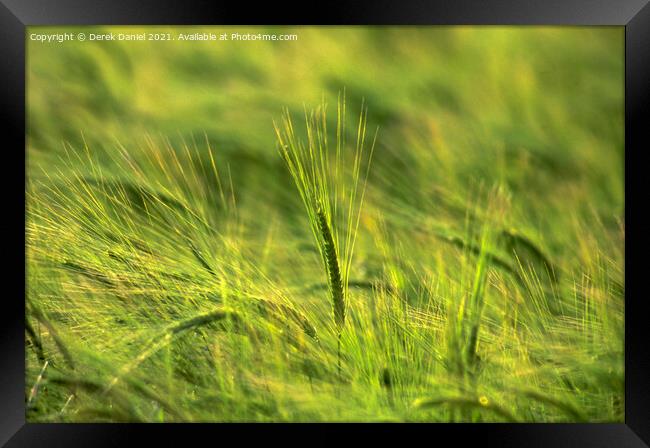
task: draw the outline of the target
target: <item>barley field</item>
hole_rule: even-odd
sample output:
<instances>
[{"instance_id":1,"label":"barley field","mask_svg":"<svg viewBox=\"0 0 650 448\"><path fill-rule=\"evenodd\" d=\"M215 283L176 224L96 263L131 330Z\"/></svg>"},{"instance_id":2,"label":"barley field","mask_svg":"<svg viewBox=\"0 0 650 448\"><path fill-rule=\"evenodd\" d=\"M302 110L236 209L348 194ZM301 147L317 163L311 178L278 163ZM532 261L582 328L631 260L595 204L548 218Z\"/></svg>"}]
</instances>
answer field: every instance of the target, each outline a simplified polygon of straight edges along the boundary
<instances>
[{"instance_id":1,"label":"barley field","mask_svg":"<svg viewBox=\"0 0 650 448\"><path fill-rule=\"evenodd\" d=\"M622 27L57 27L28 27L27 64L25 401L28 422L622 422L624 418L624 31ZM170 40L96 40L53 42L30 39L30 34L66 33L169 34ZM296 40L178 40L179 33L243 33L296 34Z\"/></svg>"}]
</instances>

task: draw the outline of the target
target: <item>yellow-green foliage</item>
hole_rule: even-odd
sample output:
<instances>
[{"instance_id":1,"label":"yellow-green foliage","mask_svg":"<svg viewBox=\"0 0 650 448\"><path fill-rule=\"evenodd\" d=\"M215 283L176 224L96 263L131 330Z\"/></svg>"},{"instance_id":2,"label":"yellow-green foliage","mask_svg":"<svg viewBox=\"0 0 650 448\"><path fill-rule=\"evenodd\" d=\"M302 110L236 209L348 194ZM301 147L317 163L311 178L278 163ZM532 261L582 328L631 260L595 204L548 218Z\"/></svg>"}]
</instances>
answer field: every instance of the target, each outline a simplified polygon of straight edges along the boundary
<instances>
[{"instance_id":1,"label":"yellow-green foliage","mask_svg":"<svg viewBox=\"0 0 650 448\"><path fill-rule=\"evenodd\" d=\"M98 27L112 32L296 32L297 42L94 41L47 44L27 40L27 52L26 397L28 421L66 421L425 421L620 422L624 420L624 349L623 28L607 27L214 27ZM91 28L30 27L29 32L90 32Z\"/></svg>"}]
</instances>

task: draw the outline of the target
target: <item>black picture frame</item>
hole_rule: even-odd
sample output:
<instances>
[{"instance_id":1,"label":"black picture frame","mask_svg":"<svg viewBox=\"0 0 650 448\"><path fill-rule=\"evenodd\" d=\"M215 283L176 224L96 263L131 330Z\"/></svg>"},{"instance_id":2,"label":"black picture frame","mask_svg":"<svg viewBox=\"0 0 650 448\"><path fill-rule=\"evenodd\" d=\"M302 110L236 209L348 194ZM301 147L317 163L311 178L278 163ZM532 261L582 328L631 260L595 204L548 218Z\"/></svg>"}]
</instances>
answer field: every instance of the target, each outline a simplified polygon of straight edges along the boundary
<instances>
[{"instance_id":1,"label":"black picture frame","mask_svg":"<svg viewBox=\"0 0 650 448\"><path fill-rule=\"evenodd\" d=\"M3 291L0 331L0 443L10 447L35 446L125 446L144 442L167 446L196 437L219 443L236 434L238 443L254 437L272 437L282 441L308 443L306 437L337 443L352 432L366 439L365 443L424 440L435 445L447 440L508 447L650 447L650 344L646 343L648 322L643 284L644 263L636 263L648 250L648 237L643 226L642 213L648 176L644 176L643 156L648 140L647 112L650 102L650 7L647 0L467 0L427 2L414 0L361 2L330 2L281 5L270 1L267 6L231 2L148 0L141 1L71 0L0 0L0 89L3 160L6 167L2 181L5 218L1 222L4 238L6 284L14 286ZM625 180L627 240L634 242L626 248L626 277L625 424L481 424L353 425L208 425L38 424L25 422L24 372L24 315L25 265L17 260L24 259L25 171L25 27L31 25L126 24L429 24L433 25L450 24L613 25L625 27Z\"/></svg>"}]
</instances>

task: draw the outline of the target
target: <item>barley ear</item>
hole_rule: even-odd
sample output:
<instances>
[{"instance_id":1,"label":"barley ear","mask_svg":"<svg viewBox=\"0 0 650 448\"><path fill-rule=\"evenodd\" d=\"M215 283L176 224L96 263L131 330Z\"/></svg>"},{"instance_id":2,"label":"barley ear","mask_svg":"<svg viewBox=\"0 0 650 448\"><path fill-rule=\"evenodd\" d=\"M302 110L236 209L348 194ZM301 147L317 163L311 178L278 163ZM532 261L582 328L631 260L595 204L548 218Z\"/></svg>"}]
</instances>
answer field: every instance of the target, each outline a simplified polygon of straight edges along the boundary
<instances>
[{"instance_id":1,"label":"barley ear","mask_svg":"<svg viewBox=\"0 0 650 448\"><path fill-rule=\"evenodd\" d=\"M322 240L322 253L328 276L328 281L332 304L334 319L338 332L341 333L345 322L346 307L343 284L337 251L329 224L323 208L319 204L316 211L318 227Z\"/></svg>"}]
</instances>

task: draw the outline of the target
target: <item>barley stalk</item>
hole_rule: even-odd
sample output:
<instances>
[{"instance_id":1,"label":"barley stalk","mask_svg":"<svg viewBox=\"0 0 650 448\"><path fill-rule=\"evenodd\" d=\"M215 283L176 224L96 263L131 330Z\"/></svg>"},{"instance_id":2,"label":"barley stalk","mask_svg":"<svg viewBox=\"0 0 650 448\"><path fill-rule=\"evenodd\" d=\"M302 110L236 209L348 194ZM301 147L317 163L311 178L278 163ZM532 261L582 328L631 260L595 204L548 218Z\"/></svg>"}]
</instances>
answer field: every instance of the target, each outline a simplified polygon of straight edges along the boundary
<instances>
[{"instance_id":1,"label":"barley stalk","mask_svg":"<svg viewBox=\"0 0 650 448\"><path fill-rule=\"evenodd\" d=\"M348 290L352 256L357 235L367 179L374 146L374 140L366 152L366 124L367 110L362 106L358 122L356 145L351 147L346 145L345 130L345 98L339 98L337 113L336 146L333 152L328 145L325 104L311 113L305 112L306 143L297 139L290 115L286 110L282 128L275 125L280 153L299 192L309 218L309 223L323 261L337 342L337 364L339 376L341 372L342 335L344 330L348 301ZM350 170L345 164L350 156L352 160ZM362 167L365 163L367 169L362 174Z\"/></svg>"}]
</instances>

